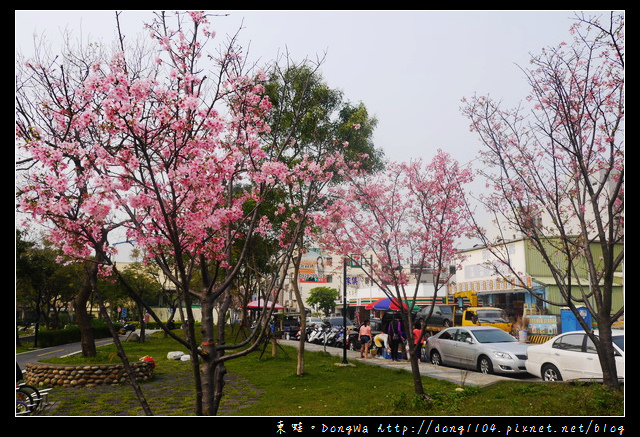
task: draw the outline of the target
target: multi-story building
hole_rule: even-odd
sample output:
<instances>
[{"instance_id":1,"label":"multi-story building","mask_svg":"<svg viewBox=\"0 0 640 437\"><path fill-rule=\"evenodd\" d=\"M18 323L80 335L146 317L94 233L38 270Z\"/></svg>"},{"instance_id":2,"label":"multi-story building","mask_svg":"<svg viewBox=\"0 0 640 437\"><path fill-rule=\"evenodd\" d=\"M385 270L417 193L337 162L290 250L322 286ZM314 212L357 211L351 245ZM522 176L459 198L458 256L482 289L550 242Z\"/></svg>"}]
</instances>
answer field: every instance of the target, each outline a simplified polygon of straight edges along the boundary
<instances>
[{"instance_id":1,"label":"multi-story building","mask_svg":"<svg viewBox=\"0 0 640 437\"><path fill-rule=\"evenodd\" d=\"M333 288L339 291L339 297L336 303L336 315L342 315L345 301L347 306L347 315L350 319L361 320L368 317L379 316L380 313L367 308L371 303L389 296L370 279L372 275L367 272L373 260L371 255L354 254L349 256L346 265L346 276L343 260L339 256L314 248L307 251L303 256L301 264L298 285L304 305L308 307L306 300L313 288L323 286ZM409 284L405 287L408 298L413 296L417 286L415 305L419 306L428 304L432 302L434 293L433 274L429 269L423 269L419 282L417 269L412 266L403 266L404 270L410 272ZM298 311L298 305L290 283L281 294L280 303L293 311ZM446 299L447 285L442 283L437 299L438 303L444 303ZM317 309L309 308L312 312Z\"/></svg>"},{"instance_id":2,"label":"multi-story building","mask_svg":"<svg viewBox=\"0 0 640 437\"><path fill-rule=\"evenodd\" d=\"M489 249L483 246L462 251L463 258L461 269L457 270L455 281L450 284L449 294L461 291L475 291L479 297L483 298L484 303L502 308L515 318L528 314L543 314L560 315L563 306L551 305L545 302L563 302L558 285L552 276L548 267L539 252L528 243L525 238L502 242L502 252L509 255L509 267L493 256ZM621 268L615 275L612 307L614 311L623 306L624 302L623 288L624 280ZM588 288L589 280L583 260L575 260L577 276L573 278L573 284L582 284ZM595 252L600 249L594 242L591 250ZM511 272L518 272L517 277ZM623 250L622 245L618 250Z\"/></svg>"}]
</instances>

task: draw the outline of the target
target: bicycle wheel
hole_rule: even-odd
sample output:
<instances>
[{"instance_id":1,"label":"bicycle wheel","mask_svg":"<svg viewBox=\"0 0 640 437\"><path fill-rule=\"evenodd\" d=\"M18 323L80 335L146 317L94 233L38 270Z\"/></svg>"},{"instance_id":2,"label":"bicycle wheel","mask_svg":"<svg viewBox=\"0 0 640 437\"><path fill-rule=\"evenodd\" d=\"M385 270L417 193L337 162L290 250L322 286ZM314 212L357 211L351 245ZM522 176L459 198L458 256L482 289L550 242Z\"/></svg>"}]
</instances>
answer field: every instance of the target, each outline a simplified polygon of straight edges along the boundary
<instances>
[{"instance_id":1,"label":"bicycle wheel","mask_svg":"<svg viewBox=\"0 0 640 437\"><path fill-rule=\"evenodd\" d=\"M20 383L19 385L18 383L18 389L23 392L27 393L30 396L34 406L33 410L34 409L38 407L41 400L41 395L39 391L36 387L24 383Z\"/></svg>"},{"instance_id":2,"label":"bicycle wheel","mask_svg":"<svg viewBox=\"0 0 640 437\"><path fill-rule=\"evenodd\" d=\"M25 415L29 414L30 411L29 406L26 402L20 400L16 400L16 415Z\"/></svg>"},{"instance_id":3,"label":"bicycle wheel","mask_svg":"<svg viewBox=\"0 0 640 437\"><path fill-rule=\"evenodd\" d=\"M32 410L34 404L31 395L17 387L16 390L16 414L29 414Z\"/></svg>"},{"instance_id":4,"label":"bicycle wheel","mask_svg":"<svg viewBox=\"0 0 640 437\"><path fill-rule=\"evenodd\" d=\"M21 384L18 384L18 388L22 391L30 395L32 400L36 406L37 407L42 397L39 390L33 386L28 384L23 383L19 383Z\"/></svg>"}]
</instances>

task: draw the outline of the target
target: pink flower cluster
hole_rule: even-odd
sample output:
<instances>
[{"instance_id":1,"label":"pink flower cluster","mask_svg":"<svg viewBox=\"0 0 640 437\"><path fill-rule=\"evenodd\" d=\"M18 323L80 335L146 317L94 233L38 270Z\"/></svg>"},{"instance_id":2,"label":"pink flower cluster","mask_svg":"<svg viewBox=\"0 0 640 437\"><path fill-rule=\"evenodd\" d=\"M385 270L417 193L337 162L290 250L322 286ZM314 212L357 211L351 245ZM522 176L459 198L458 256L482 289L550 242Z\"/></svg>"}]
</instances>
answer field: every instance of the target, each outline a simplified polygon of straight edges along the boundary
<instances>
[{"instance_id":1,"label":"pink flower cluster","mask_svg":"<svg viewBox=\"0 0 640 437\"><path fill-rule=\"evenodd\" d=\"M315 214L315 223L321 231L316 237L324 247L333 252L346 256L353 254L370 254L374 260L370 270L373 281L384 288L403 287L408 283L407 271L398 267L419 262L436 269L441 269L456 257L455 242L470 229L464 219L466 211L463 186L473 179L470 169L461 169L456 161L447 154L439 151L430 164L425 165L419 160L408 163L390 163L384 173L350 178L345 184L335 188L332 197L324 206L324 210Z\"/></svg>"}]
</instances>

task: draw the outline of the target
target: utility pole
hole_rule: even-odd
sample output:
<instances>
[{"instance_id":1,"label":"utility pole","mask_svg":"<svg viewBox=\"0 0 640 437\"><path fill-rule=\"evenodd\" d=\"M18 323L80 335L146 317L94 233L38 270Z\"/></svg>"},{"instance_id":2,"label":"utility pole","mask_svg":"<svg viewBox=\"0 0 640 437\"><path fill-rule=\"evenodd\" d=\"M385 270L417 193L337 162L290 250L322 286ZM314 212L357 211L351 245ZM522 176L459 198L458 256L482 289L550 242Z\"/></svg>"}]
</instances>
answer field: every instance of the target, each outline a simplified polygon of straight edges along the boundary
<instances>
[{"instance_id":1,"label":"utility pole","mask_svg":"<svg viewBox=\"0 0 640 437\"><path fill-rule=\"evenodd\" d=\"M342 364L344 365L348 364L347 357L347 341L348 335L346 327L347 308L346 299L347 277L347 260L346 256L343 260L343 360Z\"/></svg>"}]
</instances>

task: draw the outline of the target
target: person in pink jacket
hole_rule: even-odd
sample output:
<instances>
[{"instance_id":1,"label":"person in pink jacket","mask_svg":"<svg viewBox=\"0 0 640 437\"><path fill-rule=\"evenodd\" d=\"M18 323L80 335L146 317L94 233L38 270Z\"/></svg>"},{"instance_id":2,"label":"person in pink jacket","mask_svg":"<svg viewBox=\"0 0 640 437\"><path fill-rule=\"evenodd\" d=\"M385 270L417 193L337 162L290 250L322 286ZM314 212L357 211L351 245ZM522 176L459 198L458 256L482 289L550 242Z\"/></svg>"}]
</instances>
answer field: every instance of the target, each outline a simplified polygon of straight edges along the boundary
<instances>
[{"instance_id":1,"label":"person in pink jacket","mask_svg":"<svg viewBox=\"0 0 640 437\"><path fill-rule=\"evenodd\" d=\"M360 326L359 333L359 340L361 344L361 358L369 358L368 352L371 339L371 329L369 320L368 319Z\"/></svg>"}]
</instances>

